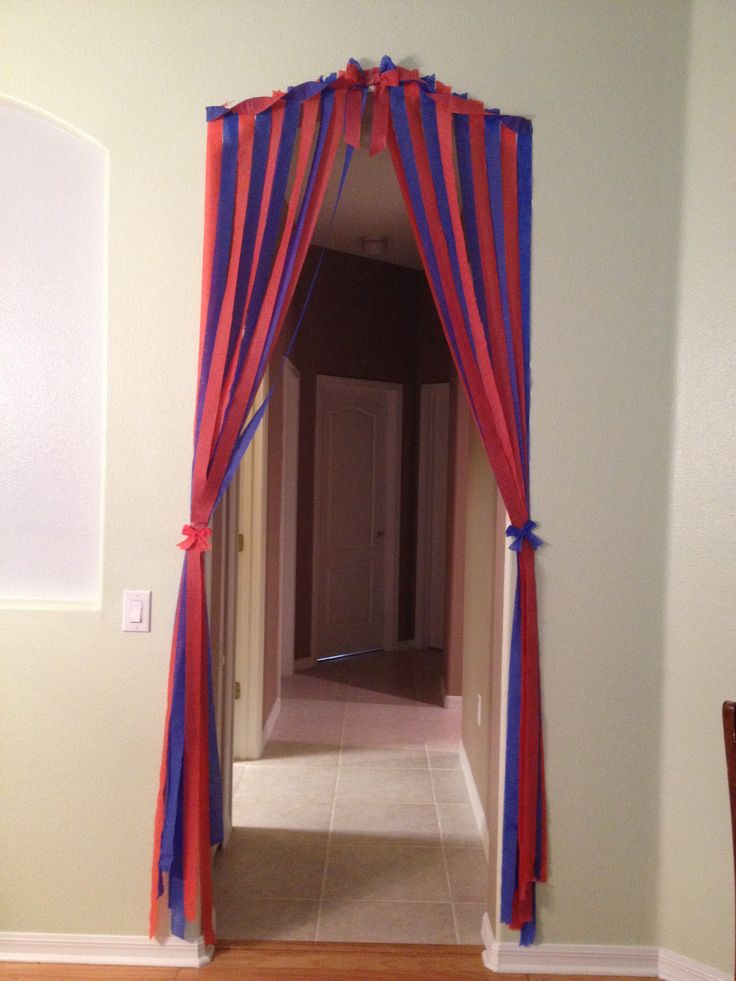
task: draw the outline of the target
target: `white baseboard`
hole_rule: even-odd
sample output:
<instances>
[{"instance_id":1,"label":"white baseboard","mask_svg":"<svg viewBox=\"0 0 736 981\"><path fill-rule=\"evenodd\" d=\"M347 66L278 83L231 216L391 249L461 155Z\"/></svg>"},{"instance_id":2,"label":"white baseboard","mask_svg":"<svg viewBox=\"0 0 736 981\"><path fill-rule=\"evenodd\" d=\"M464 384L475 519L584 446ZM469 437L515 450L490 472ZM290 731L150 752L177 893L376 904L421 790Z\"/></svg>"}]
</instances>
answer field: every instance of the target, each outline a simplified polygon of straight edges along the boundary
<instances>
[{"instance_id":1,"label":"white baseboard","mask_svg":"<svg viewBox=\"0 0 736 981\"><path fill-rule=\"evenodd\" d=\"M664 981L732 981L731 975L666 949L659 949L658 977Z\"/></svg>"},{"instance_id":2,"label":"white baseboard","mask_svg":"<svg viewBox=\"0 0 736 981\"><path fill-rule=\"evenodd\" d=\"M205 945L202 938L190 942L173 937L151 940L143 936L54 934L48 933L22 933L0 932L0 961L47 963L65 963L196 968L209 963L213 955L213 948Z\"/></svg>"},{"instance_id":3,"label":"white baseboard","mask_svg":"<svg viewBox=\"0 0 736 981\"><path fill-rule=\"evenodd\" d=\"M483 963L490 971L501 973L618 976L659 978L663 981L731 981L731 976L716 969L665 949L642 946L612 945L537 944L524 948L513 942L499 942L495 940L489 917L485 912L482 923L481 936L484 944Z\"/></svg>"},{"instance_id":4,"label":"white baseboard","mask_svg":"<svg viewBox=\"0 0 736 981\"><path fill-rule=\"evenodd\" d=\"M494 958L495 938L488 913L484 912L482 920L481 931L481 938L484 947L482 958L484 966L491 971L495 970L491 963Z\"/></svg>"},{"instance_id":5,"label":"white baseboard","mask_svg":"<svg viewBox=\"0 0 736 981\"><path fill-rule=\"evenodd\" d=\"M281 710L281 697L279 696L274 703L264 726L263 733L263 741L264 747L270 738Z\"/></svg>"},{"instance_id":6,"label":"white baseboard","mask_svg":"<svg viewBox=\"0 0 736 981\"><path fill-rule=\"evenodd\" d=\"M485 813L473 775L469 760L464 746L461 741L459 752L460 762L472 809L481 839L486 862L489 860L489 828Z\"/></svg>"},{"instance_id":7,"label":"white baseboard","mask_svg":"<svg viewBox=\"0 0 736 981\"><path fill-rule=\"evenodd\" d=\"M452 695L447 693L444 676L440 678L440 692L442 699L444 708L461 709L462 707L463 699L462 695Z\"/></svg>"}]
</instances>

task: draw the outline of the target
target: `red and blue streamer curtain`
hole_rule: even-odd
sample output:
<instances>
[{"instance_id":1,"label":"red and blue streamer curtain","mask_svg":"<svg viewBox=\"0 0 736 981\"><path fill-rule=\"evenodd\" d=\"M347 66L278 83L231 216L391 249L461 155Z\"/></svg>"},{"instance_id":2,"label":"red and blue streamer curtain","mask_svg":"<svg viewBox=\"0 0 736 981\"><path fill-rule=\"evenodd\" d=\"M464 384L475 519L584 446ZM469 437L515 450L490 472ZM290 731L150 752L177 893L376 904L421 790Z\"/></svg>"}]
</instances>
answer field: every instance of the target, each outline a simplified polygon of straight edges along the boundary
<instances>
[{"instance_id":1,"label":"red and blue streamer curtain","mask_svg":"<svg viewBox=\"0 0 736 981\"><path fill-rule=\"evenodd\" d=\"M167 885L172 933L184 938L187 923L200 917L206 943L214 942L211 885L211 846L223 841L221 779L217 751L202 553L210 548L209 518L231 480L265 411L267 399L254 412L254 401L298 279L324 195L344 125L346 90L333 87L334 77L233 107L208 109L208 125L202 306L190 520L183 530L185 556L173 636L167 713L155 829L150 932L155 934L158 900Z\"/></svg>"},{"instance_id":2,"label":"red and blue streamer curtain","mask_svg":"<svg viewBox=\"0 0 736 981\"><path fill-rule=\"evenodd\" d=\"M150 933L155 934L160 897L166 890L173 934L181 937L199 915L206 943L213 943L211 847L222 841L221 779L215 727L203 562L210 538L209 520L231 480L265 412L268 396L255 408L256 395L298 281L341 138L348 144L342 186L353 148L359 146L367 93L373 94L370 152L390 151L429 282L452 354L512 523L508 530L518 567L511 646L502 868L502 920L521 930L521 943L532 943L535 926L535 882L546 880L546 835L534 554L539 544L529 512L529 310L531 213L531 127L527 119L502 115L384 57L379 67L364 70L352 59L345 71L262 98L208 110L207 160L202 305L190 520L183 528L185 557L173 634L168 701L155 827Z\"/></svg>"},{"instance_id":3,"label":"red and blue streamer curtain","mask_svg":"<svg viewBox=\"0 0 736 981\"><path fill-rule=\"evenodd\" d=\"M381 64L390 80L384 86L391 121L376 146L388 145L443 328L479 432L512 523L506 531L518 560L510 656L500 919L521 931L521 944L531 944L536 929L535 884L547 878L547 844L534 551L541 544L530 516L529 477L531 182L532 131L528 119L503 115L454 92L431 77L396 83L393 65Z\"/></svg>"}]
</instances>

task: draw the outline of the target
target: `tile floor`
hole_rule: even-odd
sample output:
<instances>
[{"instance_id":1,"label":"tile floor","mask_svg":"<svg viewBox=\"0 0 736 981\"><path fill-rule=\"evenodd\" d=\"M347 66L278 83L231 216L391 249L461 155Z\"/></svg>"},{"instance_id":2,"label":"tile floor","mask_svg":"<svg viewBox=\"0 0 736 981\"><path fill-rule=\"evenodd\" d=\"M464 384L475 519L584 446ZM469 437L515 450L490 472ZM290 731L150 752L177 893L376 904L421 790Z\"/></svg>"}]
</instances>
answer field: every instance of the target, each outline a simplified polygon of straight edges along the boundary
<instances>
[{"instance_id":1,"label":"tile floor","mask_svg":"<svg viewBox=\"0 0 736 981\"><path fill-rule=\"evenodd\" d=\"M218 934L227 939L300 940L430 943L479 943L486 873L484 856L459 761L460 711L439 707L438 652L377 653L322 665L283 680L281 713L262 760L235 764L232 838L227 849L216 857L215 896Z\"/></svg>"}]
</instances>

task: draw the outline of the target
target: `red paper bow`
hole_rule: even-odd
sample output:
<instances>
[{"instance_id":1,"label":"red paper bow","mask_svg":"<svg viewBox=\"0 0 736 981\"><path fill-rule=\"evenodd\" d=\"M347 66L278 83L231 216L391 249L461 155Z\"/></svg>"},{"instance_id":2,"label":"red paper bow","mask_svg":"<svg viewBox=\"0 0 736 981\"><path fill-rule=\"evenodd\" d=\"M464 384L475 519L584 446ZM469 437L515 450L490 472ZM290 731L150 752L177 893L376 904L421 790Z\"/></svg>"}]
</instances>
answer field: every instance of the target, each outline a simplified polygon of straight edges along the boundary
<instances>
[{"instance_id":1,"label":"red paper bow","mask_svg":"<svg viewBox=\"0 0 736 981\"><path fill-rule=\"evenodd\" d=\"M176 546L187 551L193 549L199 552L211 550L211 543L209 539L212 533L211 529L207 526L203 524L186 524L182 530L182 534L188 537Z\"/></svg>"}]
</instances>

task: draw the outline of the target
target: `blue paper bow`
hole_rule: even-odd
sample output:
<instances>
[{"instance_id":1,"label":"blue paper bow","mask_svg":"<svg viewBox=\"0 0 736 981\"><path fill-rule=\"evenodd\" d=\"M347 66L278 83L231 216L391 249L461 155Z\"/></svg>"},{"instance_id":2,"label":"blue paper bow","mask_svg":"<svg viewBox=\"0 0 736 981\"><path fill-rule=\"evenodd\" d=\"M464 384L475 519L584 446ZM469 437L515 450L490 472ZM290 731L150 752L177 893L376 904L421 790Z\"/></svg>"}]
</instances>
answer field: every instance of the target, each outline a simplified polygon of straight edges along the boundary
<instances>
[{"instance_id":1,"label":"blue paper bow","mask_svg":"<svg viewBox=\"0 0 736 981\"><path fill-rule=\"evenodd\" d=\"M530 519L520 528L511 524L506 530L506 536L514 538L509 547L512 551L517 552L521 551L525 538L535 551L543 542L538 536L534 534L533 529L537 527L537 523Z\"/></svg>"}]
</instances>

